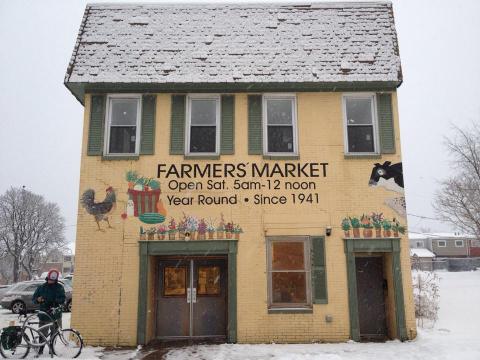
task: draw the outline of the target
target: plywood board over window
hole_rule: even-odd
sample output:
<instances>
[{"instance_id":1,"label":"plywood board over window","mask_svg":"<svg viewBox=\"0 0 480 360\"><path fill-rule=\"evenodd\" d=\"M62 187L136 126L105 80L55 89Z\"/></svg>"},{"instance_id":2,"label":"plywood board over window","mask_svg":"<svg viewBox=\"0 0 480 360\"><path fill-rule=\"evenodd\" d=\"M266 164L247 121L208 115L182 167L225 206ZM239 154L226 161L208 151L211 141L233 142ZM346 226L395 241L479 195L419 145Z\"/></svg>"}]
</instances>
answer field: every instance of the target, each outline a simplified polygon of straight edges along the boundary
<instances>
[{"instance_id":1,"label":"plywood board over window","mask_svg":"<svg viewBox=\"0 0 480 360\"><path fill-rule=\"evenodd\" d=\"M304 308L311 307L311 288L310 265L310 246L308 237L284 236L286 237L268 237L267 242L268 280L269 308L285 308L289 309L294 308Z\"/></svg>"}]
</instances>

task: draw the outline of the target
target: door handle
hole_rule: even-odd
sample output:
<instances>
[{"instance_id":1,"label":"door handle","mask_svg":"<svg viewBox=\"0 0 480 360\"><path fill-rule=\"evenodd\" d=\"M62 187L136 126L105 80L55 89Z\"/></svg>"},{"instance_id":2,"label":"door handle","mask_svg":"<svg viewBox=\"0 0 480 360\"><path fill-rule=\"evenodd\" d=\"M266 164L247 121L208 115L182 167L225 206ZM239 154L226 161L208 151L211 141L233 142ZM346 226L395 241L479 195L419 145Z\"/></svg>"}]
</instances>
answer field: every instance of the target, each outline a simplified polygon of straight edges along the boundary
<instances>
[{"instance_id":1,"label":"door handle","mask_svg":"<svg viewBox=\"0 0 480 360\"><path fill-rule=\"evenodd\" d=\"M194 288L192 290L192 302L195 303L197 302L197 290L198 289Z\"/></svg>"},{"instance_id":2,"label":"door handle","mask_svg":"<svg viewBox=\"0 0 480 360\"><path fill-rule=\"evenodd\" d=\"M187 303L191 303L192 295L191 290L189 287L187 290Z\"/></svg>"}]
</instances>

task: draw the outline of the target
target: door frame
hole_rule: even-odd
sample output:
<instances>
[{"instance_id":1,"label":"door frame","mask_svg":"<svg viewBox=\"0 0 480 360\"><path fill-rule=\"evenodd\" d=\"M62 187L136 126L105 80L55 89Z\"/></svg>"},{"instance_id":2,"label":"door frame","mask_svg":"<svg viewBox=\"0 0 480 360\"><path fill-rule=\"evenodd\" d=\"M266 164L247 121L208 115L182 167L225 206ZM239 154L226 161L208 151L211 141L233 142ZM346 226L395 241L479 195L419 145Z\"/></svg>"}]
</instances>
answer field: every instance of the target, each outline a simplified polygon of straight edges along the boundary
<instances>
[{"instance_id":1,"label":"door frame","mask_svg":"<svg viewBox=\"0 0 480 360\"><path fill-rule=\"evenodd\" d=\"M236 279L237 249L238 247L237 240L204 240L184 241L174 240L170 241L166 240L160 241L139 241L139 254L140 258L139 271L138 315L137 318L137 344L146 344L147 338L147 318L149 265L151 256L173 256L171 255L186 256L222 255L227 256L227 341L234 344L237 340L237 288Z\"/></svg>"},{"instance_id":2,"label":"door frame","mask_svg":"<svg viewBox=\"0 0 480 360\"><path fill-rule=\"evenodd\" d=\"M392 253L392 273L394 292L395 313L397 332L397 337L402 341L408 340L405 317L405 311L403 287L402 275L400 257L400 238L372 238L368 239L352 238L344 239L344 248L346 256L348 285L349 310L350 320L350 331L351 339L355 341L360 341L360 333L358 311L357 284L356 276L355 253Z\"/></svg>"},{"instance_id":3,"label":"door frame","mask_svg":"<svg viewBox=\"0 0 480 360\"><path fill-rule=\"evenodd\" d=\"M170 341L168 340L201 339L226 339L227 335L228 313L227 309L228 299L228 259L226 255L217 255L187 256L184 255L180 256L155 256L156 263L155 266L155 281L157 285L161 276L163 276L160 265L162 262L175 261L183 261L187 263L188 271L187 285L191 292L194 287L195 280L195 268L198 275L198 267L194 266L195 262L206 262L210 264L216 261L221 261L224 274L224 280L227 286L224 285L224 296L225 304L224 308L225 324L224 334L204 335L191 335L194 325L193 318L194 314L193 309L194 300L189 303L189 335L162 336L158 336L157 331L157 325L155 324L154 332L155 334L154 339ZM158 310L158 301L161 296L161 291L157 286L154 291L155 301L155 310ZM156 312L154 316L154 321L159 320ZM197 302L202 295L197 295ZM186 295L184 299L188 303L187 299L188 295Z\"/></svg>"}]
</instances>

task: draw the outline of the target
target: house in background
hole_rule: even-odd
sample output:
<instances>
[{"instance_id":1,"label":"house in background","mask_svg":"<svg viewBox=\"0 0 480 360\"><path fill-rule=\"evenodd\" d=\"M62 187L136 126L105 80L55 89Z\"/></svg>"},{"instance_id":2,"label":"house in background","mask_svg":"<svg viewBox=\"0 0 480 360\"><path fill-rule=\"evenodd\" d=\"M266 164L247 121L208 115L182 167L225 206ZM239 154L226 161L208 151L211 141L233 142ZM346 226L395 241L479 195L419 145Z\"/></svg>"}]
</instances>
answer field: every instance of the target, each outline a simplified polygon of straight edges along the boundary
<instances>
[{"instance_id":1,"label":"house in background","mask_svg":"<svg viewBox=\"0 0 480 360\"><path fill-rule=\"evenodd\" d=\"M464 257L475 257L480 256L480 242L476 240L475 236L457 233L429 233L419 234L409 233L410 246L412 249L421 248L427 249L434 253L437 257L444 258L455 257L459 258Z\"/></svg>"},{"instance_id":2,"label":"house in background","mask_svg":"<svg viewBox=\"0 0 480 360\"><path fill-rule=\"evenodd\" d=\"M72 254L65 254L58 250L53 250L47 255L45 259L40 266L38 271L38 275L47 272L51 269L56 269L64 276L73 273L74 267L74 260L75 256Z\"/></svg>"}]
</instances>

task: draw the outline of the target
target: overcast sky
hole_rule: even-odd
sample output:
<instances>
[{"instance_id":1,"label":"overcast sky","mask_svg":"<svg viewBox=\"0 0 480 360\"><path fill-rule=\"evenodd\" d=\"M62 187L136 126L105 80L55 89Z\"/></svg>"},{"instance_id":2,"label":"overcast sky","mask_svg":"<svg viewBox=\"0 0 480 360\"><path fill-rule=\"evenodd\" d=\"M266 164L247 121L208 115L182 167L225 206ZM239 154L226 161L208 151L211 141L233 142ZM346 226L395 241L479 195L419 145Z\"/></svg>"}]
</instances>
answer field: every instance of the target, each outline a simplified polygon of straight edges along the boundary
<instances>
[{"instance_id":1,"label":"overcast sky","mask_svg":"<svg viewBox=\"0 0 480 360\"><path fill-rule=\"evenodd\" d=\"M74 241L78 198L83 108L63 85L64 74L74 46L86 1L38 1L0 0L0 194L10 187L25 185L29 190L43 195L48 200L58 203L66 220L68 240ZM404 82L398 90L406 197L408 213L429 218L435 218L431 205L433 196L440 180L451 173L442 138L451 132L450 123L464 126L480 120L480 26L478 20L480 0L393 0L404 78ZM410 215L408 220L411 232L426 228L432 231L454 231L451 227L436 221Z\"/></svg>"}]
</instances>

